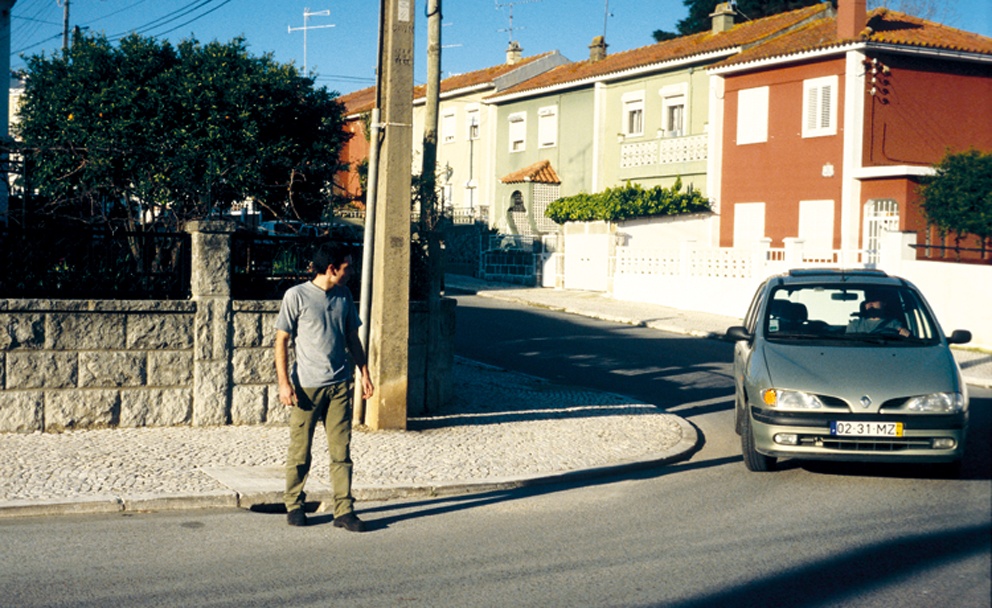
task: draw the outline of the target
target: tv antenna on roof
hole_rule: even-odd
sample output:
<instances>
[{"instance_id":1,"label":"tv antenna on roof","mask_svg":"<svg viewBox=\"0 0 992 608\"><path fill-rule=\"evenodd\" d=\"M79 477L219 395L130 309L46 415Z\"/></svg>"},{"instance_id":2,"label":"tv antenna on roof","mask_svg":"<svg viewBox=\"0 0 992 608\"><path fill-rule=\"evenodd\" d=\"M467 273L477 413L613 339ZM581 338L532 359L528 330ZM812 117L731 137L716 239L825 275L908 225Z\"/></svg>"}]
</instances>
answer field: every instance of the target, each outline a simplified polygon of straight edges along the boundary
<instances>
[{"instance_id":1,"label":"tv antenna on roof","mask_svg":"<svg viewBox=\"0 0 992 608\"><path fill-rule=\"evenodd\" d=\"M606 40L607 24L608 18L613 16L609 9L609 0L605 0L604 15L604 20L603 37L604 41Z\"/></svg>"},{"instance_id":2,"label":"tv antenna on roof","mask_svg":"<svg viewBox=\"0 0 992 608\"><path fill-rule=\"evenodd\" d=\"M500 29L497 31L509 33L509 41L513 43L513 33L514 29L513 22L513 6L520 4L527 4L541 1L539 0L515 0L508 2L501 3L497 0L494 0L496 9L500 10L504 8L508 8L508 28ZM526 29L524 28L516 28L519 29Z\"/></svg>"},{"instance_id":3,"label":"tv antenna on roof","mask_svg":"<svg viewBox=\"0 0 992 608\"><path fill-rule=\"evenodd\" d=\"M307 31L311 29L319 29L336 27L334 24L313 26L308 26L309 18L313 16L330 16L330 11L327 9L320 11L312 11L308 8L304 8L303 16L305 24L301 27L296 27L288 26L288 34L297 31L303 31L304 37L304 48L303 75L307 76Z\"/></svg>"}]
</instances>

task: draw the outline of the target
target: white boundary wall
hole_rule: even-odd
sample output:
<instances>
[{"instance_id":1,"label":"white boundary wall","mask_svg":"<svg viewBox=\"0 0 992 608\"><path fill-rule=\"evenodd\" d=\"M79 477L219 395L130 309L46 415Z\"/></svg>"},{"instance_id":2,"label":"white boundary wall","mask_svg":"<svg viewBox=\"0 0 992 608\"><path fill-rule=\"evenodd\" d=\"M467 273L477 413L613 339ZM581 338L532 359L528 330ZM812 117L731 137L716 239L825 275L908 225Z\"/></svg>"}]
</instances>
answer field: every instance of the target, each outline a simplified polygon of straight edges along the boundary
<instances>
[{"instance_id":1,"label":"white boundary wall","mask_svg":"<svg viewBox=\"0 0 992 608\"><path fill-rule=\"evenodd\" d=\"M700 222L684 222L663 222L654 232L642 224L610 225L601 238L616 240L615 255L605 266L613 275L600 283L612 286L607 290L614 299L643 302L740 318L745 314L755 290L766 277L800 267L863 268L860 251L834 251L831 255L812 257L803 254L803 240L787 238L783 249L772 249L767 238L751 250L711 247ZM934 261L917 261L911 245L916 237L914 233L889 232L883 237L877 268L906 279L919 287L933 308L943 329L948 333L956 329L967 329L974 335L970 347L992 350L992 265L964 264ZM569 264L568 248L579 244L583 258L591 253L585 242L571 241L568 236L581 231L565 229L564 288L582 289L590 283L588 262L580 270Z\"/></svg>"}]
</instances>

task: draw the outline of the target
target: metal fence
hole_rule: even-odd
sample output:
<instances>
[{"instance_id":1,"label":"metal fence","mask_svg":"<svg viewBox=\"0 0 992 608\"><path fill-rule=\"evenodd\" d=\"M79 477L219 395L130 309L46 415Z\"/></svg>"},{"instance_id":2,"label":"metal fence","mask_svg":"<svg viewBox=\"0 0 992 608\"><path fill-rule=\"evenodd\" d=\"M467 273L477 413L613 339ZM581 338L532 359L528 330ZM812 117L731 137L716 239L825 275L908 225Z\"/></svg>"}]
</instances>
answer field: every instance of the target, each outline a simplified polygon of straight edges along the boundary
<instances>
[{"instance_id":1,"label":"metal fence","mask_svg":"<svg viewBox=\"0 0 992 608\"><path fill-rule=\"evenodd\" d=\"M0 234L0 298L62 299L108 299L169 300L188 299L190 295L190 236L184 233L146 232L110 232L106 230L75 226L58 226L40 230L12 231Z\"/></svg>"},{"instance_id":2,"label":"metal fence","mask_svg":"<svg viewBox=\"0 0 992 608\"><path fill-rule=\"evenodd\" d=\"M297 236L271 236L248 232L238 232L232 236L232 298L242 300L257 300L280 299L289 287L313 278L314 274L310 264L314 250L323 243L331 240L345 244L353 249L352 276L348 285L356 299L360 293L361 261L362 242L335 239L324 236L313 237Z\"/></svg>"}]
</instances>

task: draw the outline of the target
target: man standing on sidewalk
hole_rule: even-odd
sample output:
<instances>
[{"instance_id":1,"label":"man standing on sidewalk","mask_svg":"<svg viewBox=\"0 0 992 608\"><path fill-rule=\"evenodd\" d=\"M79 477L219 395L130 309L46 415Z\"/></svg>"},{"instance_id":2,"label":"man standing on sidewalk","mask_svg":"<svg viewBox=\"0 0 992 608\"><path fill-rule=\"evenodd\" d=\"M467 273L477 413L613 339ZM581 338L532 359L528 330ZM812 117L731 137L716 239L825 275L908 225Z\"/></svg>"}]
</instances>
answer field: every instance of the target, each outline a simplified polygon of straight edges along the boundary
<instances>
[{"instance_id":1,"label":"man standing on sidewalk","mask_svg":"<svg viewBox=\"0 0 992 608\"><path fill-rule=\"evenodd\" d=\"M369 375L365 353L358 335L360 322L351 293L346 286L351 273L352 256L344 246L325 242L313 256L314 279L289 289L284 296L276 323L275 358L280 403L292 408L290 416L290 442L287 457L285 502L289 525L306 526L307 520L303 507L305 500L304 486L311 466L313 435L318 421L324 424L330 456L330 472L334 501L334 526L357 532L365 531L365 525L354 513L351 489L352 467L350 456L351 422L351 396L352 360L360 371L364 398L369 399L375 391ZM291 339L295 347L295 360L291 375L288 363L288 349Z\"/></svg>"}]
</instances>

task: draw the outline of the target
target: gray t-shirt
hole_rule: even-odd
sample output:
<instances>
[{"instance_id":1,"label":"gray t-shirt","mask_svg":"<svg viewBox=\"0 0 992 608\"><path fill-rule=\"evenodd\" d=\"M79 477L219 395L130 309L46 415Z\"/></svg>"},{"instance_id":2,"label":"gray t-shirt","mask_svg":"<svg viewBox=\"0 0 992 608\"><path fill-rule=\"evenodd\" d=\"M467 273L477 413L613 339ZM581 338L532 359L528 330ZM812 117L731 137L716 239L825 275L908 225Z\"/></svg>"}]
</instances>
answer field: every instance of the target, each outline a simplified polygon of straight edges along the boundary
<instances>
[{"instance_id":1,"label":"gray t-shirt","mask_svg":"<svg viewBox=\"0 0 992 608\"><path fill-rule=\"evenodd\" d=\"M315 388L338 383L350 379L352 373L350 356L347 350L347 336L361 325L351 293L345 286L336 285L326 292L309 281L291 288L284 295L275 328L290 334L293 338L295 346L295 361L292 371L292 379L302 387Z\"/></svg>"}]
</instances>

